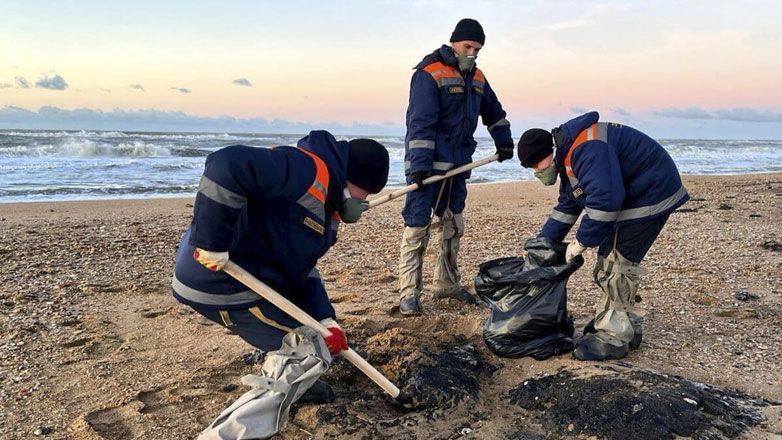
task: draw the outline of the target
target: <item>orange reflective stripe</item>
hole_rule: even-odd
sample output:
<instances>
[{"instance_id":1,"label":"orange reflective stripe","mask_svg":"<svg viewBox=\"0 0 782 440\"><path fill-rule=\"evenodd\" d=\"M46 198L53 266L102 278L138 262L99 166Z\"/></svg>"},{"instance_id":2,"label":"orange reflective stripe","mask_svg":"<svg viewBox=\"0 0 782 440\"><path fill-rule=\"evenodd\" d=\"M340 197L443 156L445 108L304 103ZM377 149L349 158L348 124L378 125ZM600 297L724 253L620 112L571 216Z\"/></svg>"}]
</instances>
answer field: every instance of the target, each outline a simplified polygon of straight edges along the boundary
<instances>
[{"instance_id":1,"label":"orange reflective stripe","mask_svg":"<svg viewBox=\"0 0 782 440\"><path fill-rule=\"evenodd\" d=\"M485 83L485 77L483 73L480 69L476 69L476 71L473 79L480 82Z\"/></svg>"},{"instance_id":2,"label":"orange reflective stripe","mask_svg":"<svg viewBox=\"0 0 782 440\"><path fill-rule=\"evenodd\" d=\"M329 177L328 170L325 164L325 162L316 155L299 147L298 149L313 159L316 166L316 173L315 180L324 190L319 189L314 183L308 190L308 192L322 203L325 203L326 195L324 191L328 191L329 183Z\"/></svg>"},{"instance_id":3,"label":"orange reflective stripe","mask_svg":"<svg viewBox=\"0 0 782 440\"><path fill-rule=\"evenodd\" d=\"M446 77L456 77L461 78L461 74L457 70L452 67L446 65L441 62L436 62L428 65L423 68L423 70L432 75L435 80Z\"/></svg>"},{"instance_id":4,"label":"orange reflective stripe","mask_svg":"<svg viewBox=\"0 0 782 440\"><path fill-rule=\"evenodd\" d=\"M566 173L569 176L574 176L571 165L573 151L579 146L588 141L597 138L597 122L589 127L581 131L573 142L571 147L566 156L564 163L565 163Z\"/></svg>"},{"instance_id":5,"label":"orange reflective stripe","mask_svg":"<svg viewBox=\"0 0 782 440\"><path fill-rule=\"evenodd\" d=\"M313 186L312 186L308 189L308 193L315 197L317 199L322 203L325 203L326 196L319 190Z\"/></svg>"}]
</instances>

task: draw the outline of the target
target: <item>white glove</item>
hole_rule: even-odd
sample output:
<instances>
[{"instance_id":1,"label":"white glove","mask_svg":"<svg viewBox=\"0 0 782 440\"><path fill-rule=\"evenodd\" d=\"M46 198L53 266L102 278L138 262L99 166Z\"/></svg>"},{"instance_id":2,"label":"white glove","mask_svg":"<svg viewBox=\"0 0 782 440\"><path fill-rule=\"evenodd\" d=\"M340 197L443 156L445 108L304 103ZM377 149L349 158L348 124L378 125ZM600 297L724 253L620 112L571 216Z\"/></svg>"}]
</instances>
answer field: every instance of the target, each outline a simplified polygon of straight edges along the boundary
<instances>
[{"instance_id":1,"label":"white glove","mask_svg":"<svg viewBox=\"0 0 782 440\"><path fill-rule=\"evenodd\" d=\"M582 254L587 248L576 240L574 240L568 244L565 257L566 263L570 263L575 257Z\"/></svg>"},{"instance_id":2,"label":"white glove","mask_svg":"<svg viewBox=\"0 0 782 440\"><path fill-rule=\"evenodd\" d=\"M210 251L198 248L194 252L193 257L195 260L209 269L215 271L219 271L226 265L229 260L229 254L227 251L221 252Z\"/></svg>"},{"instance_id":3,"label":"white glove","mask_svg":"<svg viewBox=\"0 0 782 440\"><path fill-rule=\"evenodd\" d=\"M332 318L326 318L320 321L320 322L323 326L327 328L334 327L338 328L341 330L342 329L340 325Z\"/></svg>"}]
</instances>

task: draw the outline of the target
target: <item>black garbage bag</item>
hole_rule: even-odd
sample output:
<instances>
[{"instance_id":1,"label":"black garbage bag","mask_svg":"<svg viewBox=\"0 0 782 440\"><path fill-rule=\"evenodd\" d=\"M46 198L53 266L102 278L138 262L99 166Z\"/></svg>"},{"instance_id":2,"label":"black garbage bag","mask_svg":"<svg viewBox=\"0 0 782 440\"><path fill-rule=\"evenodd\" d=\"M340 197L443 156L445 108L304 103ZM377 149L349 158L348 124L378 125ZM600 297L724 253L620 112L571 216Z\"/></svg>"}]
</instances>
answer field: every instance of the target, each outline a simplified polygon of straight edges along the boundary
<instances>
[{"instance_id":1,"label":"black garbage bag","mask_svg":"<svg viewBox=\"0 0 782 440\"><path fill-rule=\"evenodd\" d=\"M485 343L492 352L501 357L516 358L527 356L540 360L572 351L574 347L572 338L574 331L573 319L567 314L567 297L566 286L568 278L584 263L581 255L569 263L565 263L566 244L543 238L532 238L525 243L526 256L501 258L482 263L475 281L477 295L490 307L490 315L484 325L483 335Z\"/></svg>"}]
</instances>

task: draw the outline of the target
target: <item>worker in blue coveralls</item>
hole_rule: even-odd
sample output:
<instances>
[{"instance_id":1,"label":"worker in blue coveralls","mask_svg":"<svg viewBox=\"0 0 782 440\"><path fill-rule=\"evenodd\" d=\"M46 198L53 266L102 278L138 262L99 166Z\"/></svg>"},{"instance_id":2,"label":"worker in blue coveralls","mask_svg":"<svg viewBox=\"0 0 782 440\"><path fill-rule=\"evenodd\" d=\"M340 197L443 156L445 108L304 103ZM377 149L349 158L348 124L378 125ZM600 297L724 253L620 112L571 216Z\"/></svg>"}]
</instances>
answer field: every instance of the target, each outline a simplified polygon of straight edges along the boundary
<instances>
[{"instance_id":1,"label":"worker in blue coveralls","mask_svg":"<svg viewBox=\"0 0 782 440\"><path fill-rule=\"evenodd\" d=\"M421 303L423 259L429 236L432 211L439 217L442 228L442 239L434 274L435 298L450 297L469 303L476 303L475 298L461 285L457 261L460 239L464 233L463 211L467 192L466 182L469 172L454 176L438 184L422 185L423 180L433 174L443 174L452 168L470 163L477 144L473 137L480 115L494 141L500 161L512 158L514 146L506 114L482 71L476 67L475 61L485 41L484 31L479 23L472 19L462 19L456 26L450 38L451 46L444 45L425 57L416 67L411 81L409 103L406 119L407 131L405 141L405 173L408 184L417 183L420 189L407 194L403 212L405 226L401 244L399 272L400 290L400 312L405 315L417 315L422 313Z\"/></svg>"},{"instance_id":2,"label":"worker in blue coveralls","mask_svg":"<svg viewBox=\"0 0 782 440\"><path fill-rule=\"evenodd\" d=\"M389 156L384 146L371 139L338 141L327 131L312 131L295 146L264 148L235 145L218 150L208 156L195 200L193 218L179 245L172 284L174 297L216 323L229 329L254 347L264 351L279 350L283 337L301 324L221 270L230 259L287 298L329 329L333 335L325 340L332 355L347 348L347 339L336 320L336 315L316 266L317 261L335 243L340 222L355 223L367 207L366 196L380 191L386 184L389 167ZM302 398L304 402L330 402L334 393L325 382L318 381Z\"/></svg>"},{"instance_id":3,"label":"worker in blue coveralls","mask_svg":"<svg viewBox=\"0 0 782 440\"><path fill-rule=\"evenodd\" d=\"M636 348L641 344L643 310L635 305L641 299L637 294L640 278L645 272L639 265L668 220L670 213L690 199L675 163L659 143L640 131L620 124L600 122L598 112L589 112L565 123L551 131L532 128L523 134L518 145L518 156L522 166L533 169L535 176L546 185L553 185L559 176L561 181L558 202L538 236L562 241L584 211L574 240L568 244L565 259L569 262L588 248L597 247L597 261L594 271L594 280L603 290L602 298L596 308L595 318L586 325L583 337L576 347L574 357L581 360L619 359L626 356L630 348Z\"/></svg>"}]
</instances>

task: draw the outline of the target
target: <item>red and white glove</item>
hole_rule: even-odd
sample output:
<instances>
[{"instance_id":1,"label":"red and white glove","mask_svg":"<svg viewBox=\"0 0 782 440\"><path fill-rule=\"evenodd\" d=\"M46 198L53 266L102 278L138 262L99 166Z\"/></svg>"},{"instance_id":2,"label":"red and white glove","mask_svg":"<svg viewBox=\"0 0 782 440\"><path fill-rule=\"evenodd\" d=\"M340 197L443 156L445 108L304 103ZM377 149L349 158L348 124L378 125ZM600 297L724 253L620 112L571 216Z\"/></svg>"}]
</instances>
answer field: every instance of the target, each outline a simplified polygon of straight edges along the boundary
<instances>
[{"instance_id":1,"label":"red and white glove","mask_svg":"<svg viewBox=\"0 0 782 440\"><path fill-rule=\"evenodd\" d=\"M330 318L325 318L319 322L326 327L331 333L331 335L325 338L329 351L332 356L336 355L343 350L347 350L348 346L347 339L342 329L334 319Z\"/></svg>"},{"instance_id":2,"label":"red and white glove","mask_svg":"<svg viewBox=\"0 0 782 440\"><path fill-rule=\"evenodd\" d=\"M193 254L193 258L198 262L213 271L219 271L226 265L229 260L229 254L227 251L223 252L208 251L197 247Z\"/></svg>"}]
</instances>

